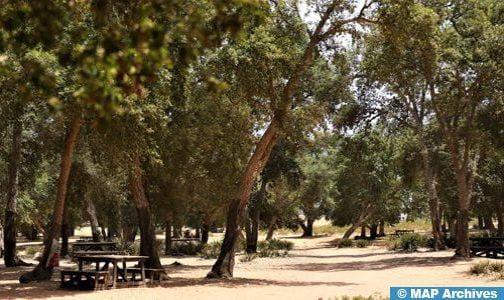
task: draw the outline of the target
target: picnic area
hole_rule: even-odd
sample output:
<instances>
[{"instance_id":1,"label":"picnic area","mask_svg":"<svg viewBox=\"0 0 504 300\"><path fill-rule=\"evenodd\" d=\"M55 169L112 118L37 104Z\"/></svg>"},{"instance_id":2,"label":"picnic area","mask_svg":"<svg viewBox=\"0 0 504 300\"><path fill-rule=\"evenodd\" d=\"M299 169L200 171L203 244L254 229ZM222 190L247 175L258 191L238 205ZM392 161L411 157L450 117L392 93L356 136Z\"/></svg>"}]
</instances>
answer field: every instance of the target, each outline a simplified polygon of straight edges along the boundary
<instances>
[{"instance_id":1,"label":"picnic area","mask_svg":"<svg viewBox=\"0 0 504 300\"><path fill-rule=\"evenodd\" d=\"M438 292L439 285L454 285L445 289L446 295L504 295L504 290L471 290L475 286L503 286L504 268L504 0L138 0L134 1L72 0L0 0L0 299L72 298L77 299L271 299L376 300Z\"/></svg>"}]
</instances>

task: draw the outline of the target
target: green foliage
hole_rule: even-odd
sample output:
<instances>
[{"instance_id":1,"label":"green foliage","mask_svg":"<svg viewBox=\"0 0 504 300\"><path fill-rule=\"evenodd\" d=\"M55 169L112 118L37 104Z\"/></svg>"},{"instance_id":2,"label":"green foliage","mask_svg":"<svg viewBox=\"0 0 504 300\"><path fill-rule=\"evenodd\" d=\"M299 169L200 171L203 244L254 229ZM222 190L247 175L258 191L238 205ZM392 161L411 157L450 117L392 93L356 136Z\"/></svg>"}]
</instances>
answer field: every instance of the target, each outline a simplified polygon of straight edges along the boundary
<instances>
[{"instance_id":1,"label":"green foliage","mask_svg":"<svg viewBox=\"0 0 504 300\"><path fill-rule=\"evenodd\" d=\"M370 246L371 244L371 242L367 240L363 239L359 239L361 240L356 240L355 242L355 246L358 248L365 248Z\"/></svg>"},{"instance_id":2,"label":"green foliage","mask_svg":"<svg viewBox=\"0 0 504 300\"><path fill-rule=\"evenodd\" d=\"M289 241L274 239L269 240L258 241L258 257L282 257L287 256L289 251L293 248L294 244Z\"/></svg>"},{"instance_id":3,"label":"green foliage","mask_svg":"<svg viewBox=\"0 0 504 300\"><path fill-rule=\"evenodd\" d=\"M205 259L215 259L219 256L220 250L222 246L222 242L220 241L215 241L204 245L202 249L201 250L200 257L204 258Z\"/></svg>"},{"instance_id":4,"label":"green foliage","mask_svg":"<svg viewBox=\"0 0 504 300\"><path fill-rule=\"evenodd\" d=\"M354 245L354 241L351 239L342 239L338 241L338 247L341 248L353 247Z\"/></svg>"},{"instance_id":5,"label":"green foliage","mask_svg":"<svg viewBox=\"0 0 504 300\"><path fill-rule=\"evenodd\" d=\"M251 254L245 253L244 255L240 257L239 261L242 262L250 262L256 259L259 256L256 254Z\"/></svg>"},{"instance_id":6,"label":"green foliage","mask_svg":"<svg viewBox=\"0 0 504 300\"><path fill-rule=\"evenodd\" d=\"M428 246L428 239L424 236L417 233L409 233L401 235L400 237L392 237L388 240L387 244L387 248L390 250L411 252L415 251L419 248Z\"/></svg>"},{"instance_id":7,"label":"green foliage","mask_svg":"<svg viewBox=\"0 0 504 300\"><path fill-rule=\"evenodd\" d=\"M207 249L201 243L197 242L192 242L184 243L186 242L182 243L176 243L172 244L171 251L171 255L176 256L182 256L184 255L193 256L197 255L201 253L206 253ZM213 257L203 257L206 258L215 258Z\"/></svg>"}]
</instances>

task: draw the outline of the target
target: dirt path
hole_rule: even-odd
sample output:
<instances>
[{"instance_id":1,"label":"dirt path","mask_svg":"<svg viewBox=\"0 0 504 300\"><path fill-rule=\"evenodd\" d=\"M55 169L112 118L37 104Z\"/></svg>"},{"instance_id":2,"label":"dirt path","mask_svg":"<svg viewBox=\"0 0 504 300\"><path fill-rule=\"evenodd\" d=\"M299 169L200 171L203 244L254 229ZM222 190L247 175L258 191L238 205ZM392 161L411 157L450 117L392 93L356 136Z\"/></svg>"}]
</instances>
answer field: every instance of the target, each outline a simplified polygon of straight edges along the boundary
<instances>
[{"instance_id":1,"label":"dirt path","mask_svg":"<svg viewBox=\"0 0 504 300\"><path fill-rule=\"evenodd\" d=\"M51 283L38 283L27 285L17 284L18 275L25 269L17 268L12 270L0 269L0 299L41 299L51 297L51 299L166 299L255 299L326 299L344 295L381 296L388 296L389 286L411 285L424 286L440 285L463 286L502 286L504 282L480 277L470 277L467 273L471 262L455 262L450 260L452 251L416 253L407 254L390 252L381 247L335 249L330 244L334 237L321 237L309 239L288 238L295 243L295 248L287 258L258 258L250 262L240 262L237 257L234 280L203 280L214 260L203 260L195 257L179 258L162 258L163 264L168 265L176 260L184 265L179 267L167 266L171 278L159 287L142 288L138 287L94 292L83 292L63 291L58 289L59 277L57 273Z\"/></svg>"}]
</instances>

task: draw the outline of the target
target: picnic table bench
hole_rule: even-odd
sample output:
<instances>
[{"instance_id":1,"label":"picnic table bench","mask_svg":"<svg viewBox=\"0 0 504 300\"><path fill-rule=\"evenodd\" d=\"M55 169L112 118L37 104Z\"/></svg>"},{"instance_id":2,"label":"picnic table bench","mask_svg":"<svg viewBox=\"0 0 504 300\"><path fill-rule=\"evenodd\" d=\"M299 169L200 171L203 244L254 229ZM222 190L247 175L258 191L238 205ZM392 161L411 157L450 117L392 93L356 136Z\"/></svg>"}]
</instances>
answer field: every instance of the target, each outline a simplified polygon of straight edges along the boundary
<instances>
[{"instance_id":1,"label":"picnic table bench","mask_svg":"<svg viewBox=\"0 0 504 300\"><path fill-rule=\"evenodd\" d=\"M395 231L394 235L397 236L399 236L410 233L414 233L414 230L395 230Z\"/></svg>"},{"instance_id":2,"label":"picnic table bench","mask_svg":"<svg viewBox=\"0 0 504 300\"><path fill-rule=\"evenodd\" d=\"M61 288L80 289L94 289L92 290L104 289L108 286L109 276L109 271L93 271L71 270L61 270Z\"/></svg>"},{"instance_id":3,"label":"picnic table bench","mask_svg":"<svg viewBox=\"0 0 504 300\"><path fill-rule=\"evenodd\" d=\"M95 255L115 255L122 254L122 252L118 250L107 250L105 251L75 251L71 254L74 256Z\"/></svg>"},{"instance_id":4,"label":"picnic table bench","mask_svg":"<svg viewBox=\"0 0 504 300\"><path fill-rule=\"evenodd\" d=\"M128 269L127 262L137 262L139 266L140 270L140 280L141 284L145 284L145 274L144 261L148 259L148 256L120 255L78 255L74 256L78 261L79 271L82 271L84 262L90 262L96 264L96 272L100 271L100 263L104 263L103 270L107 269L108 271L109 264L112 264L112 288L115 288L117 285L117 281L121 281L127 284L130 282L127 275L128 273ZM118 265L122 263L122 268Z\"/></svg>"},{"instance_id":5,"label":"picnic table bench","mask_svg":"<svg viewBox=\"0 0 504 300\"><path fill-rule=\"evenodd\" d=\"M153 285L156 281L159 285L161 282L162 274L166 272L165 271L164 269L145 268L144 270L146 278L149 278L149 283ZM142 268L129 268L128 267L127 272L131 274L131 281L137 281L137 275L141 275Z\"/></svg>"},{"instance_id":6,"label":"picnic table bench","mask_svg":"<svg viewBox=\"0 0 504 300\"><path fill-rule=\"evenodd\" d=\"M470 238L471 243L470 250L473 256L485 257L499 259L504 259L504 237L474 237Z\"/></svg>"}]
</instances>

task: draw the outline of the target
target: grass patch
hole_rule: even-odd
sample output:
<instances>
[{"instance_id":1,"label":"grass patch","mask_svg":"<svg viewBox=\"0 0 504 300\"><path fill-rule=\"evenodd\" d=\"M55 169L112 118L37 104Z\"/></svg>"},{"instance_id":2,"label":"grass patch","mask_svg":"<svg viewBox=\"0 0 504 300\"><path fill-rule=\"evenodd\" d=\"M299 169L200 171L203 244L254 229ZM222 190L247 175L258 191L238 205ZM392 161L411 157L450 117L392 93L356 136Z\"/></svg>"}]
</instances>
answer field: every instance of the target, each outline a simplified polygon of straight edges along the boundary
<instances>
[{"instance_id":1,"label":"grass patch","mask_svg":"<svg viewBox=\"0 0 504 300\"><path fill-rule=\"evenodd\" d=\"M45 248L41 245L29 245L31 246L26 246L24 250L25 254L26 255L32 257L38 252L42 253L44 249Z\"/></svg>"},{"instance_id":2,"label":"grass patch","mask_svg":"<svg viewBox=\"0 0 504 300\"><path fill-rule=\"evenodd\" d=\"M469 272L471 275L480 276L484 275L487 276L491 276L498 280L503 280L504 278L504 263L500 262L481 261L471 265Z\"/></svg>"},{"instance_id":3,"label":"grass patch","mask_svg":"<svg viewBox=\"0 0 504 300\"><path fill-rule=\"evenodd\" d=\"M288 255L288 252L293 249L294 244L290 241L279 240L277 239L273 239L271 240L267 240L258 242L258 257L282 257Z\"/></svg>"}]
</instances>

